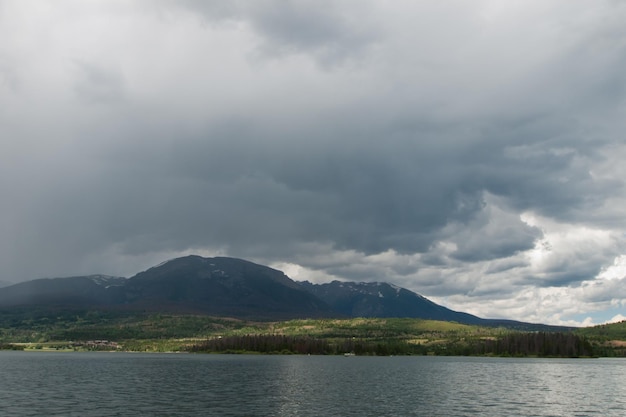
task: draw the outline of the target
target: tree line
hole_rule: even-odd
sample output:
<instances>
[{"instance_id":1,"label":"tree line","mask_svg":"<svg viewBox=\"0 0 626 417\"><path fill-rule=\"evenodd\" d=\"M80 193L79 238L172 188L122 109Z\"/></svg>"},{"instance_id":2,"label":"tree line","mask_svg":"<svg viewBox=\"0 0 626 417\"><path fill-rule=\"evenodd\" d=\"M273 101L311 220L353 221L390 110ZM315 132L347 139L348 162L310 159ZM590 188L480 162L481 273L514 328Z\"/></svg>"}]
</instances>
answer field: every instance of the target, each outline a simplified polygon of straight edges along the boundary
<instances>
[{"instance_id":1,"label":"tree line","mask_svg":"<svg viewBox=\"0 0 626 417\"><path fill-rule=\"evenodd\" d=\"M460 355L464 356L479 355L484 356L581 357L594 357L593 346L583 337L570 333L533 332L535 333L511 333L495 338L483 338L450 340L442 343L420 344L401 339L388 339L372 340L357 338L332 339L307 336L267 335L251 335L229 336L211 338L190 346L186 349L191 352L234 353L253 352L271 354L300 354L333 355L351 353L358 355L376 355L380 356L397 355Z\"/></svg>"},{"instance_id":2,"label":"tree line","mask_svg":"<svg viewBox=\"0 0 626 417\"><path fill-rule=\"evenodd\" d=\"M506 355L515 356L561 357L590 357L594 356L594 349L587 339L571 333L560 333L537 332L533 333L512 333L493 339L487 339L476 345L475 350L475 354L490 354L498 356Z\"/></svg>"}]
</instances>

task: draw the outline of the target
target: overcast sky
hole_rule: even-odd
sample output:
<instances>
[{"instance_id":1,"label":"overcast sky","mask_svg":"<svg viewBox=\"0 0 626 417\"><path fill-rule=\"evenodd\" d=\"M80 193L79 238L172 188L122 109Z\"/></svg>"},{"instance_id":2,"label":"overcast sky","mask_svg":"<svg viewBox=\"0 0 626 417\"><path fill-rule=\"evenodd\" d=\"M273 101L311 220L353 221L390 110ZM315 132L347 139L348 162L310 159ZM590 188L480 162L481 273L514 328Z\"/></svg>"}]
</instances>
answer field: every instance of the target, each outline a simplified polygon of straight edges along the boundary
<instances>
[{"instance_id":1,"label":"overcast sky","mask_svg":"<svg viewBox=\"0 0 626 417\"><path fill-rule=\"evenodd\" d=\"M610 0L340 1L236 1L68 1L0 0L0 281L15 282L37 278L99 273L129 277L164 260L188 254L233 256L276 267L295 279L322 282L333 280L384 281L406 287L448 307L486 317L558 324L598 324L626 316L626 2Z\"/></svg>"}]
</instances>

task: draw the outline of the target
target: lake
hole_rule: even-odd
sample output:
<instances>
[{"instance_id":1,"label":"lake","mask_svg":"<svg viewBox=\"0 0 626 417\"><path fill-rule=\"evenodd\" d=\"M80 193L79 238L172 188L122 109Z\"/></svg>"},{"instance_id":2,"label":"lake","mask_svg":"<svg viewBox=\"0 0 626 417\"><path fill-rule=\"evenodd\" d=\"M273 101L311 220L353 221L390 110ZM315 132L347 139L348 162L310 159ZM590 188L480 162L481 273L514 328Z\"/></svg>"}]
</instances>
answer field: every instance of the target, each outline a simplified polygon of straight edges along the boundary
<instances>
[{"instance_id":1,"label":"lake","mask_svg":"<svg viewBox=\"0 0 626 417\"><path fill-rule=\"evenodd\" d=\"M626 415L626 359L533 359L454 357L357 357L112 353L82 352L28 352L0 351L0 416L362 416L621 416Z\"/></svg>"}]
</instances>

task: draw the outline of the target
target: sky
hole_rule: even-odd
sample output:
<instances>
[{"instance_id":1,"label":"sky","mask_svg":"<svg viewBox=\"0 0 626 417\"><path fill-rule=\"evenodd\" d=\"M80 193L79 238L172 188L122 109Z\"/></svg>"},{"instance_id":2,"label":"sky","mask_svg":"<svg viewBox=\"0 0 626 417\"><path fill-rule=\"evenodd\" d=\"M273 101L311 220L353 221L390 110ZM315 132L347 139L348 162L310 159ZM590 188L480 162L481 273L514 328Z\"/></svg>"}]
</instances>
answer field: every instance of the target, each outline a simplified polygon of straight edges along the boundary
<instances>
[{"instance_id":1,"label":"sky","mask_svg":"<svg viewBox=\"0 0 626 417\"><path fill-rule=\"evenodd\" d=\"M294 279L321 283L333 280L382 281L405 287L449 308L483 317L585 326L626 319L626 9L626 2L615 0L572 1L568 0L381 1L361 0L87 1L0 0L0 281L7 282L98 273L128 277L168 259L189 254L238 257L280 269Z\"/></svg>"}]
</instances>

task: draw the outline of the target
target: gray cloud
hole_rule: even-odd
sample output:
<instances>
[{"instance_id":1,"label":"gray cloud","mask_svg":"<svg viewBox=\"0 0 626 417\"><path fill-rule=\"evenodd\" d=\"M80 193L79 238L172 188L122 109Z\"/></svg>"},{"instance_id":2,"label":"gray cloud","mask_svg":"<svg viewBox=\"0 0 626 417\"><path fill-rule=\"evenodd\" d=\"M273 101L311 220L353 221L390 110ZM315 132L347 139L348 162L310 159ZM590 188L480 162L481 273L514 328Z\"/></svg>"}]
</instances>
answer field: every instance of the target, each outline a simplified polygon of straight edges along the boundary
<instances>
[{"instance_id":1,"label":"gray cloud","mask_svg":"<svg viewBox=\"0 0 626 417\"><path fill-rule=\"evenodd\" d=\"M96 272L129 275L171 256L190 252L227 254L272 264L295 263L306 273L331 279L387 280L479 312L486 295L496 300L527 296L528 289L579 288L626 250L622 211L625 200L622 133L624 128L623 21L626 11L620 3L600 2L590 8L565 3L514 5L509 10L489 1L449 5L360 3L268 2L171 2L82 5L70 19L64 6L33 15L11 2L0 15L0 175L0 265L0 281Z\"/></svg>"},{"instance_id":2,"label":"gray cloud","mask_svg":"<svg viewBox=\"0 0 626 417\"><path fill-rule=\"evenodd\" d=\"M340 65L353 58L358 58L362 50L375 43L380 34L377 28L367 12L372 6L367 2L361 2L357 8L330 1L297 1L264 0L251 3L238 1L219 3L190 0L182 2L181 6L185 7L194 12L198 12L211 24L218 24L228 21L244 22L252 27L260 39L256 52L265 57L279 57L302 53L311 54L325 67ZM172 6L165 3L165 7Z\"/></svg>"},{"instance_id":3,"label":"gray cloud","mask_svg":"<svg viewBox=\"0 0 626 417\"><path fill-rule=\"evenodd\" d=\"M116 102L123 101L125 96L125 83L122 75L114 71L102 68L93 64L81 62L76 62L78 74L75 81L75 90L79 97L88 103L111 102Z\"/></svg>"}]
</instances>

